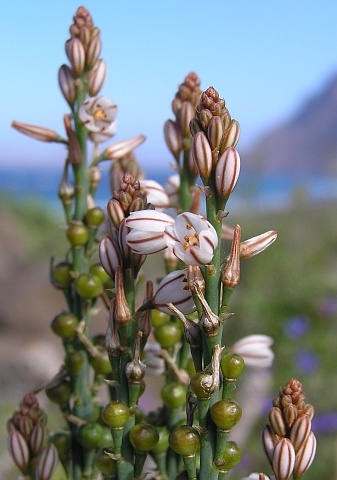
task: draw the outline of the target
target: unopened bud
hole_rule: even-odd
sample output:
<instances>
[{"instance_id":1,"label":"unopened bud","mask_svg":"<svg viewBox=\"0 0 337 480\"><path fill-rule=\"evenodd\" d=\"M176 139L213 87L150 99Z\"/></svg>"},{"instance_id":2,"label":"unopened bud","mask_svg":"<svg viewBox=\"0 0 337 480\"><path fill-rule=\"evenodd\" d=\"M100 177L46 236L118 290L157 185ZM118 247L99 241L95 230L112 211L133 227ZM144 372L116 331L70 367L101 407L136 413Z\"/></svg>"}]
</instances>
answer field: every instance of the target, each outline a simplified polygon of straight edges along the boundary
<instances>
[{"instance_id":1,"label":"unopened bud","mask_svg":"<svg viewBox=\"0 0 337 480\"><path fill-rule=\"evenodd\" d=\"M84 69L85 63L85 50L83 45L80 39L75 36L66 42L66 51L67 55L75 73L78 75L82 73Z\"/></svg>"},{"instance_id":2,"label":"unopened bud","mask_svg":"<svg viewBox=\"0 0 337 480\"><path fill-rule=\"evenodd\" d=\"M289 437L294 447L296 454L302 446L306 441L311 431L311 421L308 415L299 415L291 427L291 429Z\"/></svg>"},{"instance_id":3,"label":"unopened bud","mask_svg":"<svg viewBox=\"0 0 337 480\"><path fill-rule=\"evenodd\" d=\"M235 147L237 144L239 139L240 131L240 127L239 123L235 120L231 120L230 126L229 126L225 132L223 140L222 140L220 153L222 154L224 152L226 148L231 147Z\"/></svg>"},{"instance_id":4,"label":"unopened bud","mask_svg":"<svg viewBox=\"0 0 337 480\"><path fill-rule=\"evenodd\" d=\"M34 427L30 436L29 440L29 444L32 452L34 456L37 456L43 448L44 442L46 435L46 431L45 427L42 422L38 422Z\"/></svg>"},{"instance_id":5,"label":"unopened bud","mask_svg":"<svg viewBox=\"0 0 337 480\"><path fill-rule=\"evenodd\" d=\"M133 150L144 142L146 138L143 134L129 139L118 142L115 143L105 149L101 156L103 160L104 159L116 160L124 157L133 151Z\"/></svg>"},{"instance_id":6,"label":"unopened bud","mask_svg":"<svg viewBox=\"0 0 337 480\"><path fill-rule=\"evenodd\" d=\"M238 179L240 171L240 157L235 148L230 147L226 149L219 159L215 169L215 182L216 188L218 195L221 199L227 200L234 189Z\"/></svg>"},{"instance_id":7,"label":"unopened bud","mask_svg":"<svg viewBox=\"0 0 337 480\"><path fill-rule=\"evenodd\" d=\"M7 443L7 447L17 467L23 472L28 466L29 462L29 449L26 441L22 434L17 430L14 429L9 432Z\"/></svg>"},{"instance_id":8,"label":"unopened bud","mask_svg":"<svg viewBox=\"0 0 337 480\"><path fill-rule=\"evenodd\" d=\"M114 198L111 198L108 203L107 206L107 211L110 219L115 228L118 230L120 224L125 217L124 211L121 206L119 201Z\"/></svg>"},{"instance_id":9,"label":"unopened bud","mask_svg":"<svg viewBox=\"0 0 337 480\"><path fill-rule=\"evenodd\" d=\"M204 132L198 132L193 138L192 143L193 157L199 174L204 184L204 185L208 185L208 181L211 173L212 167L212 153L210 145L208 140Z\"/></svg>"},{"instance_id":10,"label":"unopened bud","mask_svg":"<svg viewBox=\"0 0 337 480\"><path fill-rule=\"evenodd\" d=\"M100 261L104 269L108 275L112 278L114 278L117 268L117 267L122 265L122 260L120 252L118 247L114 240L110 237L106 236L101 241L99 247L99 253Z\"/></svg>"},{"instance_id":11,"label":"unopened bud","mask_svg":"<svg viewBox=\"0 0 337 480\"><path fill-rule=\"evenodd\" d=\"M270 246L277 238L277 231L269 231L260 235L247 240L241 243L240 248L240 257L243 259L247 259L252 257L260 253Z\"/></svg>"},{"instance_id":12,"label":"unopened bud","mask_svg":"<svg viewBox=\"0 0 337 480\"><path fill-rule=\"evenodd\" d=\"M58 453L55 446L52 442L44 449L40 457L38 465L36 471L36 477L35 475L36 480L50 480L50 479L55 471L59 461Z\"/></svg>"},{"instance_id":13,"label":"unopened bud","mask_svg":"<svg viewBox=\"0 0 337 480\"><path fill-rule=\"evenodd\" d=\"M269 421L272 428L276 435L280 437L285 437L286 435L286 427L282 414L281 410L277 407L272 407L269 413Z\"/></svg>"},{"instance_id":14,"label":"unopened bud","mask_svg":"<svg viewBox=\"0 0 337 480\"><path fill-rule=\"evenodd\" d=\"M219 150L221 143L221 142L223 135L223 123L222 119L218 116L214 116L211 120L208 126L207 132L207 136L212 150Z\"/></svg>"},{"instance_id":15,"label":"unopened bud","mask_svg":"<svg viewBox=\"0 0 337 480\"><path fill-rule=\"evenodd\" d=\"M67 141L61 137L54 131L43 127L26 124L21 122L13 121L11 126L18 131L30 137L40 141L48 142L67 143Z\"/></svg>"},{"instance_id":16,"label":"unopened bud","mask_svg":"<svg viewBox=\"0 0 337 480\"><path fill-rule=\"evenodd\" d=\"M298 415L298 411L295 405L291 404L290 405L283 407L283 415L286 423L289 428L291 428Z\"/></svg>"},{"instance_id":17,"label":"unopened bud","mask_svg":"<svg viewBox=\"0 0 337 480\"><path fill-rule=\"evenodd\" d=\"M82 162L83 156L82 158L82 153L80 145L77 137L71 126L70 119L68 115L64 115L64 123L66 131L68 136L69 152L68 158L69 162L73 165L80 165Z\"/></svg>"},{"instance_id":18,"label":"unopened bud","mask_svg":"<svg viewBox=\"0 0 337 480\"><path fill-rule=\"evenodd\" d=\"M276 445L274 449L272 466L277 480L288 480L293 471L294 466L295 462L295 453L294 448L290 440L286 438L282 438Z\"/></svg>"},{"instance_id":19,"label":"unopened bud","mask_svg":"<svg viewBox=\"0 0 337 480\"><path fill-rule=\"evenodd\" d=\"M305 442L301 448L298 452L295 459L295 464L293 472L295 477L300 478L309 468L315 456L316 450L316 440L315 435L311 432Z\"/></svg>"},{"instance_id":20,"label":"unopened bud","mask_svg":"<svg viewBox=\"0 0 337 480\"><path fill-rule=\"evenodd\" d=\"M177 116L178 121L184 137L189 136L190 136L190 127L189 129L190 121L194 118L195 114L195 109L192 104L188 101L184 101L182 104Z\"/></svg>"},{"instance_id":21,"label":"unopened bud","mask_svg":"<svg viewBox=\"0 0 337 480\"><path fill-rule=\"evenodd\" d=\"M101 36L96 35L98 36L93 37L89 44L87 49L85 61L87 69L89 70L94 66L100 55L102 47L102 43L100 37Z\"/></svg>"},{"instance_id":22,"label":"unopened bud","mask_svg":"<svg viewBox=\"0 0 337 480\"><path fill-rule=\"evenodd\" d=\"M173 156L177 159L182 149L182 143L181 134L175 122L171 120L167 120L164 125L164 135L166 143L169 149Z\"/></svg>"},{"instance_id":23,"label":"unopened bud","mask_svg":"<svg viewBox=\"0 0 337 480\"><path fill-rule=\"evenodd\" d=\"M75 84L73 73L70 68L66 65L62 65L59 70L58 75L58 79L60 88L64 97L70 106L73 107L76 95Z\"/></svg>"},{"instance_id":24,"label":"unopened bud","mask_svg":"<svg viewBox=\"0 0 337 480\"><path fill-rule=\"evenodd\" d=\"M268 459L271 465L272 465L273 459L273 454L275 446L278 440L278 438L274 432L273 433L271 426L267 425L263 428L262 433L262 442L263 448Z\"/></svg>"},{"instance_id":25,"label":"unopened bud","mask_svg":"<svg viewBox=\"0 0 337 480\"><path fill-rule=\"evenodd\" d=\"M124 289L122 273L120 265L116 270L115 277L116 299L114 306L114 313L113 311L115 321L119 324L125 324L129 322L131 318L131 311L126 299Z\"/></svg>"},{"instance_id":26,"label":"unopened bud","mask_svg":"<svg viewBox=\"0 0 337 480\"><path fill-rule=\"evenodd\" d=\"M99 59L90 74L88 83L89 91L89 95L91 96L95 96L98 94L102 87L104 83L106 76L107 71L107 67L106 63L103 59Z\"/></svg>"}]
</instances>

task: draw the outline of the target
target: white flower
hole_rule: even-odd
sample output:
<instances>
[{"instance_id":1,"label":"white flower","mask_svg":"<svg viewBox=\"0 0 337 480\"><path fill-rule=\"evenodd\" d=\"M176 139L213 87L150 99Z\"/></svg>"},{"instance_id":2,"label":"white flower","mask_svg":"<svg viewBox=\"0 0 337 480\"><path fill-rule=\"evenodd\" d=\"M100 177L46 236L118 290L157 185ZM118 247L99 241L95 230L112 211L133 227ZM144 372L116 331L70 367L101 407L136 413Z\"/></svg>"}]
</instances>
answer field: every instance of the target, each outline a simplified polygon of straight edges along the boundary
<instances>
[{"instance_id":1,"label":"white flower","mask_svg":"<svg viewBox=\"0 0 337 480\"><path fill-rule=\"evenodd\" d=\"M167 180L164 186L164 188L169 198L172 205L177 205L179 200L179 193L180 179L180 175L176 174L175 175L171 175Z\"/></svg>"},{"instance_id":2,"label":"white flower","mask_svg":"<svg viewBox=\"0 0 337 480\"><path fill-rule=\"evenodd\" d=\"M274 354L270 347L273 343L273 339L271 337L264 335L250 335L244 337L237 342L231 347L231 351L243 357L246 365L248 366L260 368L269 368L272 364L274 358Z\"/></svg>"},{"instance_id":3,"label":"white flower","mask_svg":"<svg viewBox=\"0 0 337 480\"><path fill-rule=\"evenodd\" d=\"M188 265L198 265L210 263L214 255L214 251L218 244L218 238L214 227L202 216L187 212L177 216L175 220L171 217L163 213L151 210L142 210L144 211L132 212L126 220L126 225L131 228L131 232L127 236L126 241L136 253L145 254L155 253L167 247L180 259Z\"/></svg>"},{"instance_id":4,"label":"white flower","mask_svg":"<svg viewBox=\"0 0 337 480\"><path fill-rule=\"evenodd\" d=\"M89 134L90 139L95 142L103 142L107 140L115 134L116 126L117 105L109 99L102 96L88 98L81 106L79 109L79 116L84 125L90 133Z\"/></svg>"},{"instance_id":5,"label":"white flower","mask_svg":"<svg viewBox=\"0 0 337 480\"><path fill-rule=\"evenodd\" d=\"M160 355L162 349L159 343L152 341L148 341L145 346L143 352L143 360L146 366L146 374L159 376L164 373L165 369L165 364L164 360Z\"/></svg>"},{"instance_id":6,"label":"white flower","mask_svg":"<svg viewBox=\"0 0 337 480\"><path fill-rule=\"evenodd\" d=\"M167 308L167 303L171 303L184 314L192 313L196 309L191 291L187 288L187 272L185 268L184 270L177 270L170 273L164 277L160 283L151 303L154 307L163 312L170 315L173 313Z\"/></svg>"},{"instance_id":7,"label":"white flower","mask_svg":"<svg viewBox=\"0 0 337 480\"><path fill-rule=\"evenodd\" d=\"M164 189L159 183L153 180L139 180L141 191L144 191L147 197L147 202L152 204L158 211L162 211L169 207L170 203L169 198Z\"/></svg>"},{"instance_id":8,"label":"white flower","mask_svg":"<svg viewBox=\"0 0 337 480\"><path fill-rule=\"evenodd\" d=\"M203 217L192 213L187 212L178 215L174 224L166 226L164 234L166 239L166 243L169 249L180 259L187 265L195 266L210 263L213 257L216 248L218 244L218 236L213 226Z\"/></svg>"}]
</instances>

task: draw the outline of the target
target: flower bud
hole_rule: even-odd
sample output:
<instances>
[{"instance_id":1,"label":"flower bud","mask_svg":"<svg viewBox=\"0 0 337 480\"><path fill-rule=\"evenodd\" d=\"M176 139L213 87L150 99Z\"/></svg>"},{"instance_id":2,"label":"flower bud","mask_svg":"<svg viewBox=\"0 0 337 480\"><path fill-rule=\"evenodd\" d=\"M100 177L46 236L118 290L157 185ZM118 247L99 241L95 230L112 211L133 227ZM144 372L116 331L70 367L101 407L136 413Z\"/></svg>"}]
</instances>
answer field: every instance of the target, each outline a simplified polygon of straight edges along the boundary
<instances>
[{"instance_id":1,"label":"flower bud","mask_svg":"<svg viewBox=\"0 0 337 480\"><path fill-rule=\"evenodd\" d=\"M67 55L75 73L75 74L79 75L83 72L85 64L85 50L83 45L80 39L75 36L66 42L66 51Z\"/></svg>"},{"instance_id":2,"label":"flower bud","mask_svg":"<svg viewBox=\"0 0 337 480\"><path fill-rule=\"evenodd\" d=\"M234 147L237 145L239 138L240 132L240 128L239 123L235 120L231 120L230 126L229 127L225 132L221 145L220 155L224 152L226 148L230 147Z\"/></svg>"},{"instance_id":3,"label":"flower bud","mask_svg":"<svg viewBox=\"0 0 337 480\"><path fill-rule=\"evenodd\" d=\"M240 158L238 152L232 147L228 147L224 152L219 159L215 169L215 184L217 192L220 198L227 200L234 189L237 182L240 170Z\"/></svg>"},{"instance_id":4,"label":"flower bud","mask_svg":"<svg viewBox=\"0 0 337 480\"><path fill-rule=\"evenodd\" d=\"M75 84L73 73L70 68L66 65L62 65L59 70L58 75L59 86L61 90L64 97L70 106L73 107L76 95Z\"/></svg>"},{"instance_id":5,"label":"flower bud","mask_svg":"<svg viewBox=\"0 0 337 480\"><path fill-rule=\"evenodd\" d=\"M99 59L90 73L89 79L88 81L89 95L91 96L95 96L98 94L102 87L104 83L106 76L107 71L107 67L106 63L103 59Z\"/></svg>"},{"instance_id":6,"label":"flower bud","mask_svg":"<svg viewBox=\"0 0 337 480\"><path fill-rule=\"evenodd\" d=\"M122 221L125 217L124 210L123 210L119 201L113 198L111 198L108 203L107 206L107 211L110 219L117 231Z\"/></svg>"},{"instance_id":7,"label":"flower bud","mask_svg":"<svg viewBox=\"0 0 337 480\"><path fill-rule=\"evenodd\" d=\"M195 114L195 109L192 104L188 101L184 101L182 104L180 109L177 115L177 119L178 121L184 137L188 137L191 135L189 125L190 125L190 121L194 118Z\"/></svg>"},{"instance_id":8,"label":"flower bud","mask_svg":"<svg viewBox=\"0 0 337 480\"><path fill-rule=\"evenodd\" d=\"M214 116L211 120L208 126L207 132L207 136L212 150L219 150L223 134L223 123L222 119L218 116Z\"/></svg>"},{"instance_id":9,"label":"flower bud","mask_svg":"<svg viewBox=\"0 0 337 480\"><path fill-rule=\"evenodd\" d=\"M122 158L126 156L133 151L133 150L144 142L146 138L144 135L138 135L138 136L125 140L117 142L106 148L102 154L102 158L113 160L117 160Z\"/></svg>"},{"instance_id":10,"label":"flower bud","mask_svg":"<svg viewBox=\"0 0 337 480\"><path fill-rule=\"evenodd\" d=\"M269 231L260 235L247 240L241 243L240 248L240 258L245 259L250 258L260 253L270 246L277 238L277 231Z\"/></svg>"},{"instance_id":11,"label":"flower bud","mask_svg":"<svg viewBox=\"0 0 337 480\"><path fill-rule=\"evenodd\" d=\"M49 480L52 476L55 471L59 461L58 453L55 445L51 443L44 449L40 457L38 465L36 471L36 480Z\"/></svg>"},{"instance_id":12,"label":"flower bud","mask_svg":"<svg viewBox=\"0 0 337 480\"><path fill-rule=\"evenodd\" d=\"M231 347L231 351L235 352L243 357L247 366L255 367L260 368L269 368L273 361L274 355L270 347L272 346L273 340L271 337L264 335L249 335L244 337L237 342Z\"/></svg>"},{"instance_id":13,"label":"flower bud","mask_svg":"<svg viewBox=\"0 0 337 480\"><path fill-rule=\"evenodd\" d=\"M293 471L294 466L295 462L295 453L294 448L290 440L286 438L282 438L276 445L274 449L272 466L277 480L288 480Z\"/></svg>"},{"instance_id":14,"label":"flower bud","mask_svg":"<svg viewBox=\"0 0 337 480\"><path fill-rule=\"evenodd\" d=\"M299 415L292 425L289 437L294 447L296 454L300 450L302 446L306 441L311 431L311 421L308 415Z\"/></svg>"},{"instance_id":15,"label":"flower bud","mask_svg":"<svg viewBox=\"0 0 337 480\"><path fill-rule=\"evenodd\" d=\"M275 446L278 440L278 438L274 432L273 432L271 427L268 423L262 430L262 442L263 448L268 459L271 465L272 465L273 459L273 454Z\"/></svg>"},{"instance_id":16,"label":"flower bud","mask_svg":"<svg viewBox=\"0 0 337 480\"><path fill-rule=\"evenodd\" d=\"M110 237L106 236L101 241L99 245L99 255L100 261L104 269L108 275L112 278L114 278L117 268L117 267L122 265L122 260L120 252L118 247L114 240Z\"/></svg>"},{"instance_id":17,"label":"flower bud","mask_svg":"<svg viewBox=\"0 0 337 480\"><path fill-rule=\"evenodd\" d=\"M284 407L283 408L283 415L286 423L289 428L291 428L298 415L298 411L295 405L291 404L288 405Z\"/></svg>"},{"instance_id":18,"label":"flower bud","mask_svg":"<svg viewBox=\"0 0 337 480\"><path fill-rule=\"evenodd\" d=\"M299 478L308 470L315 456L316 450L316 439L313 433L311 432L307 439L298 452L295 459L295 464L293 473Z\"/></svg>"},{"instance_id":19,"label":"flower bud","mask_svg":"<svg viewBox=\"0 0 337 480\"><path fill-rule=\"evenodd\" d=\"M170 151L177 160L182 149L182 141L180 132L176 124L176 123L171 120L167 120L164 125L164 135L166 143Z\"/></svg>"},{"instance_id":20,"label":"flower bud","mask_svg":"<svg viewBox=\"0 0 337 480\"><path fill-rule=\"evenodd\" d=\"M51 142L68 143L62 138L54 131L43 127L26 124L21 122L13 121L11 126L20 132L30 137L40 141Z\"/></svg>"},{"instance_id":21,"label":"flower bud","mask_svg":"<svg viewBox=\"0 0 337 480\"><path fill-rule=\"evenodd\" d=\"M94 66L98 59L100 55L102 47L102 43L99 35L95 35L91 40L89 44L87 49L85 61L87 69L89 70Z\"/></svg>"},{"instance_id":22,"label":"flower bud","mask_svg":"<svg viewBox=\"0 0 337 480\"><path fill-rule=\"evenodd\" d=\"M208 184L208 180L212 169L212 153L210 145L206 136L204 132L198 132L193 138L192 142L192 146L193 156L199 174L205 186Z\"/></svg>"},{"instance_id":23,"label":"flower bud","mask_svg":"<svg viewBox=\"0 0 337 480\"><path fill-rule=\"evenodd\" d=\"M113 313L114 319L118 324L125 324L129 322L131 318L131 311L126 299L124 289L123 278L121 268L121 266L117 266L115 276L116 300L114 304L114 309Z\"/></svg>"},{"instance_id":24,"label":"flower bud","mask_svg":"<svg viewBox=\"0 0 337 480\"><path fill-rule=\"evenodd\" d=\"M23 472L28 466L29 462L29 449L26 441L22 434L18 430L12 429L9 433L7 441L7 446L10 453L17 467Z\"/></svg>"},{"instance_id":25,"label":"flower bud","mask_svg":"<svg viewBox=\"0 0 337 480\"><path fill-rule=\"evenodd\" d=\"M285 425L281 410L277 407L272 407L269 413L269 421L272 428L276 435L280 437L285 437L286 435L286 425Z\"/></svg>"}]
</instances>

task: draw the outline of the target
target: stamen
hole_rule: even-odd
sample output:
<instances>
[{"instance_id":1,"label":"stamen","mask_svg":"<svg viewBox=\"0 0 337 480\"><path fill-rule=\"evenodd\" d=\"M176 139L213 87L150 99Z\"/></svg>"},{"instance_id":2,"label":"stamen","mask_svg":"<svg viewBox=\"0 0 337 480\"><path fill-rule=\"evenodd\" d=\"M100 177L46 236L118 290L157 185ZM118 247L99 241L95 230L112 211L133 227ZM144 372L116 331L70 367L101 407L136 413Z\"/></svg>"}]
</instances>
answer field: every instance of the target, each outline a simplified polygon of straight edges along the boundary
<instances>
[{"instance_id":1,"label":"stamen","mask_svg":"<svg viewBox=\"0 0 337 480\"><path fill-rule=\"evenodd\" d=\"M96 110L93 115L95 120L96 121L105 120L106 118L106 114L104 110L102 109L98 109L100 110Z\"/></svg>"}]
</instances>

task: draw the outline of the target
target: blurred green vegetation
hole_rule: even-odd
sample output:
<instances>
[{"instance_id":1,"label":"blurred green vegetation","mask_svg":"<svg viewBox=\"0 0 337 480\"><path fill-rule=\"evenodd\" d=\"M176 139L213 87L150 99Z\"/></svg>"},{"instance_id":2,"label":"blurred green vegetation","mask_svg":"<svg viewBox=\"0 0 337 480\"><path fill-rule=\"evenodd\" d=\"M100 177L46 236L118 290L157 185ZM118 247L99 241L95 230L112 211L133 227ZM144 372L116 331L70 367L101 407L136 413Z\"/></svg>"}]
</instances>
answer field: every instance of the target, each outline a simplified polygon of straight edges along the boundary
<instances>
[{"instance_id":1,"label":"blurred green vegetation","mask_svg":"<svg viewBox=\"0 0 337 480\"><path fill-rule=\"evenodd\" d=\"M304 200L296 199L291 208L268 211L252 209L245 212L230 213L226 222L232 226L240 223L242 230L242 241L269 230L278 230L278 240L262 254L241 263L241 282L235 289L230 306L235 315L229 320L225 330L225 343L229 346L244 335L259 333L270 335L274 340L273 393L266 401L266 415L257 422L248 444L248 454L244 459L244 472L265 469L265 473L270 473L259 439L261 427L267 422L267 413L273 397L292 378L297 378L303 383L307 402L314 404L318 420L325 413L337 413L336 343L337 333L337 238L336 206L333 202L308 203ZM21 202L17 204L6 201L4 204L17 223L28 247L30 261L48 262L51 254L62 258L66 249L66 242L61 228L60 215L54 214L32 202ZM316 422L318 445L314 464L305 476L306 480L322 478L332 480L337 478L336 462L337 440L337 429L333 430L333 424L328 425L330 431L322 432L321 422ZM1 409L1 422L3 426L8 416L8 407ZM228 254L230 242L224 242L224 249ZM239 479L241 475L237 471L230 478Z\"/></svg>"}]
</instances>

